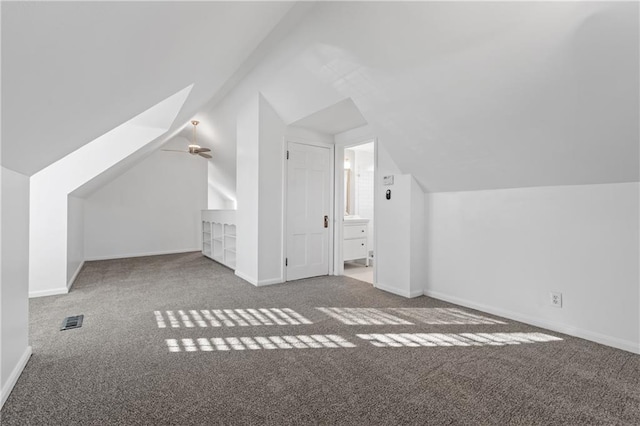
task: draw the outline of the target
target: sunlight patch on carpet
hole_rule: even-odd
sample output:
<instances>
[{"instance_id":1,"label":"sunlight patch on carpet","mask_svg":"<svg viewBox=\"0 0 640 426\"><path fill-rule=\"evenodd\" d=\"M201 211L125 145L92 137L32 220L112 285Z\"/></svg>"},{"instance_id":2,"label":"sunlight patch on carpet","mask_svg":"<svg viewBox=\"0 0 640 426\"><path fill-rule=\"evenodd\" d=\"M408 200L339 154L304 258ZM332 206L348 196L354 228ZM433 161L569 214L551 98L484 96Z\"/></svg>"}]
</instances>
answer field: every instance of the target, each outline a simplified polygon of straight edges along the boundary
<instances>
[{"instance_id":1,"label":"sunlight patch on carpet","mask_svg":"<svg viewBox=\"0 0 640 426\"><path fill-rule=\"evenodd\" d=\"M405 333L393 334L395 333L377 334L357 334L357 337L370 342L373 346L380 347L424 347L447 346L499 346L558 341L564 340L563 339L542 333L523 333L520 332L516 333Z\"/></svg>"},{"instance_id":2,"label":"sunlight patch on carpet","mask_svg":"<svg viewBox=\"0 0 640 426\"><path fill-rule=\"evenodd\" d=\"M413 325L413 323L393 315L384 312L378 309L372 308L335 308L317 307L318 310L347 325Z\"/></svg>"},{"instance_id":3,"label":"sunlight patch on carpet","mask_svg":"<svg viewBox=\"0 0 640 426\"><path fill-rule=\"evenodd\" d=\"M505 322L487 317L475 314L456 308L390 308L389 310L394 312L411 318L423 323L435 325L440 324L458 324L473 325L506 324Z\"/></svg>"},{"instance_id":4,"label":"sunlight patch on carpet","mask_svg":"<svg viewBox=\"0 0 640 426\"><path fill-rule=\"evenodd\" d=\"M203 338L198 338L166 339L165 341L169 352L193 352L230 351L288 349L309 349L332 348L354 348L356 345L348 341L342 336L330 334L332 335L300 335L270 336L247 337Z\"/></svg>"},{"instance_id":5,"label":"sunlight patch on carpet","mask_svg":"<svg viewBox=\"0 0 640 426\"><path fill-rule=\"evenodd\" d=\"M230 327L241 326L239 327L269 325L305 325L312 324L312 322L297 312L289 308L247 308L245 309L229 309L177 310L179 311L168 310L164 312L160 311L154 311L155 318L158 328L167 328L167 323L173 328L183 328Z\"/></svg>"}]
</instances>

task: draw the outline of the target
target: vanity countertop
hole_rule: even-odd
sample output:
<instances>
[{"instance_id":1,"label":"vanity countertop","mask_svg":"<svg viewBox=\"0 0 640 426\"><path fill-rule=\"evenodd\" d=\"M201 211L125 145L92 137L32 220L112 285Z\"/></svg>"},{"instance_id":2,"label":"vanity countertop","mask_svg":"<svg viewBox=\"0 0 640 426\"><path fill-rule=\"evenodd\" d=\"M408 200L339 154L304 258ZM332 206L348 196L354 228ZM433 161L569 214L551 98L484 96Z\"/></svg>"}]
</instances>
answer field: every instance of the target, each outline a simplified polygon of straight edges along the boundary
<instances>
[{"instance_id":1,"label":"vanity countertop","mask_svg":"<svg viewBox=\"0 0 640 426\"><path fill-rule=\"evenodd\" d=\"M349 216L345 216L344 218L344 222L347 223L354 224L358 223L360 224L364 224L369 222L369 218L363 218L355 215L351 215Z\"/></svg>"}]
</instances>

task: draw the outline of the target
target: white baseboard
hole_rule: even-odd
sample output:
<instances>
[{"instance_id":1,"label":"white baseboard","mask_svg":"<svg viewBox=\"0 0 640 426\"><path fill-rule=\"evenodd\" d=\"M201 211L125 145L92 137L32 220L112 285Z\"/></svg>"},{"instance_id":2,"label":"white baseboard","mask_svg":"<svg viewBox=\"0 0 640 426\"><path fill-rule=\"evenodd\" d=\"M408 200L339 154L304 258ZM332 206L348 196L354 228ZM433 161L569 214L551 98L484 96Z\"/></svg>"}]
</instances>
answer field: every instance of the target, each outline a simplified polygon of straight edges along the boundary
<instances>
[{"instance_id":1,"label":"white baseboard","mask_svg":"<svg viewBox=\"0 0 640 426\"><path fill-rule=\"evenodd\" d=\"M562 333L572 336L588 340L608 346L638 354L640 354L640 344L631 341L608 336L598 333L551 321L545 320L503 309L475 302L438 292L429 290L425 290L424 295L463 306L524 323Z\"/></svg>"},{"instance_id":2,"label":"white baseboard","mask_svg":"<svg viewBox=\"0 0 640 426\"><path fill-rule=\"evenodd\" d=\"M83 260L78 267L67 284L67 288L69 292L74 283L76 279L83 267L85 263L85 261Z\"/></svg>"},{"instance_id":3,"label":"white baseboard","mask_svg":"<svg viewBox=\"0 0 640 426\"><path fill-rule=\"evenodd\" d=\"M280 284L284 282L282 279L283 278L272 278L274 279L260 280L258 281L257 285L258 287L272 285L276 284Z\"/></svg>"},{"instance_id":4,"label":"white baseboard","mask_svg":"<svg viewBox=\"0 0 640 426\"><path fill-rule=\"evenodd\" d=\"M69 290L67 287L63 287L59 288L46 290L30 291L28 296L29 298L33 298L49 296L57 295L68 294Z\"/></svg>"},{"instance_id":5,"label":"white baseboard","mask_svg":"<svg viewBox=\"0 0 640 426\"><path fill-rule=\"evenodd\" d=\"M262 280L258 280L243 273L241 271L235 270L235 275L244 280L257 287L267 286L270 285L283 283L283 280L281 278L277 278Z\"/></svg>"},{"instance_id":6,"label":"white baseboard","mask_svg":"<svg viewBox=\"0 0 640 426\"><path fill-rule=\"evenodd\" d=\"M86 257L85 261L109 260L118 259L140 257L154 256L161 255L176 254L194 252L202 252L201 246L196 248L192 248L175 250L162 251L150 252L139 253L119 254L115 255L95 256L90 256Z\"/></svg>"},{"instance_id":7,"label":"white baseboard","mask_svg":"<svg viewBox=\"0 0 640 426\"><path fill-rule=\"evenodd\" d=\"M374 286L375 288L395 294L406 298L413 298L424 295L423 291L405 292L401 290L391 287L386 286L379 283L375 283Z\"/></svg>"},{"instance_id":8,"label":"white baseboard","mask_svg":"<svg viewBox=\"0 0 640 426\"><path fill-rule=\"evenodd\" d=\"M68 294L77 277L82 269L86 261L82 261L78 267L69 281L67 282L66 287L44 290L34 291L30 291L28 297L33 298L49 296L56 295Z\"/></svg>"},{"instance_id":9,"label":"white baseboard","mask_svg":"<svg viewBox=\"0 0 640 426\"><path fill-rule=\"evenodd\" d=\"M32 354L32 347L28 345L23 354L7 379L7 381L4 386L2 386L0 397L0 410L4 404L9 396L15 385L19 377L26 366Z\"/></svg>"},{"instance_id":10,"label":"white baseboard","mask_svg":"<svg viewBox=\"0 0 640 426\"><path fill-rule=\"evenodd\" d=\"M251 284L255 286L258 286L258 280L245 274L240 271L239 272L236 268L235 273L235 275Z\"/></svg>"}]
</instances>

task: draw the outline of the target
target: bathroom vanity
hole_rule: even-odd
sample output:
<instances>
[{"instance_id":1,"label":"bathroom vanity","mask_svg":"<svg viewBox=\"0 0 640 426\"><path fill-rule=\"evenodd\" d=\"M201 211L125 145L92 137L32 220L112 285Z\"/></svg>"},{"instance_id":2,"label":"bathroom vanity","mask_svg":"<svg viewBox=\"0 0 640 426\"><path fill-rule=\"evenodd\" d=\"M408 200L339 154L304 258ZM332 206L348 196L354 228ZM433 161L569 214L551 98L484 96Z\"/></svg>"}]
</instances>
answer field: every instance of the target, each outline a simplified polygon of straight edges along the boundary
<instances>
[{"instance_id":1,"label":"bathroom vanity","mask_svg":"<svg viewBox=\"0 0 640 426\"><path fill-rule=\"evenodd\" d=\"M348 216L344 218L343 227L343 261L360 260L360 259L365 260L366 266L369 266L368 245L368 227L369 219L364 218L352 217Z\"/></svg>"}]
</instances>

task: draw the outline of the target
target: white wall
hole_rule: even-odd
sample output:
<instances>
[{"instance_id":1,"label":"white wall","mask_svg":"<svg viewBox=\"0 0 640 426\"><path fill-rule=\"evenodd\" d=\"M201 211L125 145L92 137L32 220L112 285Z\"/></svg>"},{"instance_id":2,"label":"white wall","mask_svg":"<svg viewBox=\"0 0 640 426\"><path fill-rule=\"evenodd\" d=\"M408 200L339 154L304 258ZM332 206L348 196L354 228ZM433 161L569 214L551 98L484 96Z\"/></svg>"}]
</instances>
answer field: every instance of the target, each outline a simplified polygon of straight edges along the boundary
<instances>
[{"instance_id":1,"label":"white wall","mask_svg":"<svg viewBox=\"0 0 640 426\"><path fill-rule=\"evenodd\" d=\"M84 239L86 260L91 260L160 254L200 250L201 227L200 220L201 209L207 209L207 162L204 158L178 152L156 151L146 159L87 197L85 201ZM165 149L184 149L182 139L165 145Z\"/></svg>"},{"instance_id":2,"label":"white wall","mask_svg":"<svg viewBox=\"0 0 640 426\"><path fill-rule=\"evenodd\" d=\"M208 164L208 209L236 209L236 176L237 150L236 142L238 109L229 107L228 102L223 102L213 110L199 116L198 134L201 140L209 141L210 145L212 158Z\"/></svg>"},{"instance_id":3,"label":"white wall","mask_svg":"<svg viewBox=\"0 0 640 426\"><path fill-rule=\"evenodd\" d=\"M237 253L235 274L256 285L258 281L258 231L259 187L258 183L259 175L259 104L257 96L247 103L239 113L237 119L237 181L236 188L237 192L236 233L236 249Z\"/></svg>"},{"instance_id":4,"label":"white wall","mask_svg":"<svg viewBox=\"0 0 640 426\"><path fill-rule=\"evenodd\" d=\"M67 259L68 249L68 195L110 169L163 134L168 130L191 90L191 85L158 103L130 120L104 134L54 163L39 171L30 177L30 194L29 295L34 297L68 293Z\"/></svg>"},{"instance_id":5,"label":"white wall","mask_svg":"<svg viewBox=\"0 0 640 426\"><path fill-rule=\"evenodd\" d=\"M81 269L84 263L85 258L84 239L84 199L68 195L67 222L67 287L70 288Z\"/></svg>"},{"instance_id":6,"label":"white wall","mask_svg":"<svg viewBox=\"0 0 640 426\"><path fill-rule=\"evenodd\" d=\"M355 153L355 172L353 176L355 187L355 214L361 217L370 219L368 223L368 243L367 252L373 250L374 230L374 155L375 153L358 149Z\"/></svg>"},{"instance_id":7,"label":"white wall","mask_svg":"<svg viewBox=\"0 0 640 426\"><path fill-rule=\"evenodd\" d=\"M373 208L374 204L373 200L374 176L374 159L373 152L358 150L355 156L355 205L356 208L355 213L360 216L366 218L373 219Z\"/></svg>"},{"instance_id":8,"label":"white wall","mask_svg":"<svg viewBox=\"0 0 640 426\"><path fill-rule=\"evenodd\" d=\"M344 155L340 158L336 160L336 166L339 167L344 164L342 160L346 161L348 158L350 177L348 185L348 200L346 196L342 198L344 198L346 204L347 200L349 204L349 212L351 216L357 214L356 197L356 170L355 172L356 155L355 151L347 148L348 149L344 149ZM346 189L347 185L344 183L341 187ZM344 180L347 178L343 176ZM345 209L346 212L346 205Z\"/></svg>"},{"instance_id":9,"label":"white wall","mask_svg":"<svg viewBox=\"0 0 640 426\"><path fill-rule=\"evenodd\" d=\"M426 228L428 276L426 291L428 295L624 349L640 353L639 278L639 187L637 183L547 187L428 194L426 204L428 211ZM560 309L550 306L550 291L562 292L564 306Z\"/></svg>"},{"instance_id":10,"label":"white wall","mask_svg":"<svg viewBox=\"0 0 640 426\"><path fill-rule=\"evenodd\" d=\"M238 116L237 127L237 211L236 215L237 231L237 252L236 275L257 286L283 282L283 205L283 163L284 159L283 140L286 130L281 119L260 93L245 105Z\"/></svg>"},{"instance_id":11,"label":"white wall","mask_svg":"<svg viewBox=\"0 0 640 426\"><path fill-rule=\"evenodd\" d=\"M424 268L425 245L423 240L424 232L424 196L415 179L410 175L403 175L382 144L377 144L376 149L377 172L375 186L375 208L376 232L374 236L376 247L374 266L376 273L373 284L378 288L408 297L415 297L420 295L426 279L426 272ZM394 175L394 185L383 186L383 177L389 175ZM387 201L386 196L387 189L391 189L391 199Z\"/></svg>"},{"instance_id":12,"label":"white wall","mask_svg":"<svg viewBox=\"0 0 640 426\"><path fill-rule=\"evenodd\" d=\"M259 284L265 284L277 283L283 281L284 260L283 255L283 220L284 214L283 205L284 149L284 140L286 129L284 123L266 99L260 94L259 99L259 118L260 122L259 141L259 151L260 161L258 182L259 186L259 214L258 219L259 241L258 251L259 263Z\"/></svg>"},{"instance_id":13,"label":"white wall","mask_svg":"<svg viewBox=\"0 0 640 426\"><path fill-rule=\"evenodd\" d=\"M394 185L379 186L380 197L377 202L376 211L377 225L377 252L376 256L377 270L377 279L374 284L378 288L407 297L416 297L423 294L425 278L424 271L424 196L416 180L410 175L394 174ZM391 199L386 199L385 194L387 190L391 190Z\"/></svg>"},{"instance_id":14,"label":"white wall","mask_svg":"<svg viewBox=\"0 0 640 426\"><path fill-rule=\"evenodd\" d=\"M1 244L2 264L0 282L0 322L1 328L0 379L1 390L0 408L7 398L30 356L32 350L28 345L28 295L29 215L29 178L25 176L2 167L1 176L1 204L2 208L1 227Z\"/></svg>"}]
</instances>

